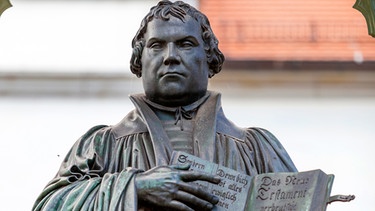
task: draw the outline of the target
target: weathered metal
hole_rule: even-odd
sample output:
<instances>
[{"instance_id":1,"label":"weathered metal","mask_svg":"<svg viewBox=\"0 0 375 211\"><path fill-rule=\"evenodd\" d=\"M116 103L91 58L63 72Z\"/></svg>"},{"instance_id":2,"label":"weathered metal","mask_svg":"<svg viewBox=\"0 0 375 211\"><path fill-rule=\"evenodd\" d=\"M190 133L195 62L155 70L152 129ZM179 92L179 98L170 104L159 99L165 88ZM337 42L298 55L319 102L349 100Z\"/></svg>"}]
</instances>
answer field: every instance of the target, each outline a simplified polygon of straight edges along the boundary
<instances>
[{"instance_id":1,"label":"weathered metal","mask_svg":"<svg viewBox=\"0 0 375 211\"><path fill-rule=\"evenodd\" d=\"M9 0L0 0L0 17L4 11L9 8L12 7L12 6Z\"/></svg>"},{"instance_id":2,"label":"weathered metal","mask_svg":"<svg viewBox=\"0 0 375 211\"><path fill-rule=\"evenodd\" d=\"M361 12L363 15L365 17L368 28L368 32L371 36L375 37L375 0L357 0L353 6L353 8L354 8Z\"/></svg>"}]
</instances>

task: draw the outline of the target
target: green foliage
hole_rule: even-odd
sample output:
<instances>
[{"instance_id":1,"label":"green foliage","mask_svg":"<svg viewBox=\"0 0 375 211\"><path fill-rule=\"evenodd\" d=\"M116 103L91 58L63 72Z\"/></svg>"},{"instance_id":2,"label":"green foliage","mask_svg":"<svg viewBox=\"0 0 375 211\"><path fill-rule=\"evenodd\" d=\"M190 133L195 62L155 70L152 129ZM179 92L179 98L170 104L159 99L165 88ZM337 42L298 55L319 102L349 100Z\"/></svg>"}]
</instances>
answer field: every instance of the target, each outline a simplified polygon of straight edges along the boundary
<instances>
[{"instance_id":1,"label":"green foliage","mask_svg":"<svg viewBox=\"0 0 375 211\"><path fill-rule=\"evenodd\" d=\"M368 28L368 32L371 36L375 37L375 0L357 0L353 7L362 13L366 20Z\"/></svg>"}]
</instances>

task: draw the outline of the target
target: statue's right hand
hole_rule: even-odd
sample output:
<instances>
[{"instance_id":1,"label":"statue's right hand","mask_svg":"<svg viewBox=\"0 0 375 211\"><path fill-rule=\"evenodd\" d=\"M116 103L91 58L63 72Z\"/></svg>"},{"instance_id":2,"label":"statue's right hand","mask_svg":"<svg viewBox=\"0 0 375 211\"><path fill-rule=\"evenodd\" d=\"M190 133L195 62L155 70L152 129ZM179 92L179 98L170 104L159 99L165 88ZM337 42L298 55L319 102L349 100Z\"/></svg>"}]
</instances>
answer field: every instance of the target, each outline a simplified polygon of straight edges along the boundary
<instances>
[{"instance_id":1,"label":"statue's right hand","mask_svg":"<svg viewBox=\"0 0 375 211\"><path fill-rule=\"evenodd\" d=\"M188 182L199 180L205 181L216 184L220 182L220 178L207 174L194 171L189 171L187 170L189 166L185 167L167 166L159 166L142 173L140 173L135 177L138 200L141 203L145 203L166 209L187 211L196 210L211 210L216 203L218 203L219 199L213 195Z\"/></svg>"}]
</instances>

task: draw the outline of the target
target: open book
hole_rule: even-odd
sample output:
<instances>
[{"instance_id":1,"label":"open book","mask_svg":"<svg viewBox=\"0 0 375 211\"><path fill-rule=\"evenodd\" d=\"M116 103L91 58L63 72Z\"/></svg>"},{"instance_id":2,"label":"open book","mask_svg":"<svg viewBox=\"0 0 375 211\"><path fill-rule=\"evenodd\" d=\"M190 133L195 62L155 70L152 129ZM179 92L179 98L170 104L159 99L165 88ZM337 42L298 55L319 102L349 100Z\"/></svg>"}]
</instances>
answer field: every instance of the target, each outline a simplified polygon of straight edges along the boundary
<instances>
[{"instance_id":1,"label":"open book","mask_svg":"<svg viewBox=\"0 0 375 211\"><path fill-rule=\"evenodd\" d=\"M298 211L304 210L317 211L325 211L327 205L330 201L330 194L334 178L334 175L328 175L320 170L314 170L305 172L271 173L261 174L253 176L246 175L233 170L202 159L184 152L174 152L171 160L171 164L190 164L190 170L204 172L221 177L221 182L217 185L202 181L196 181L195 184L217 196L220 200L213 210L220 211L240 211L244 210L251 211L269 211L273 210ZM338 200L336 197L333 201Z\"/></svg>"}]
</instances>

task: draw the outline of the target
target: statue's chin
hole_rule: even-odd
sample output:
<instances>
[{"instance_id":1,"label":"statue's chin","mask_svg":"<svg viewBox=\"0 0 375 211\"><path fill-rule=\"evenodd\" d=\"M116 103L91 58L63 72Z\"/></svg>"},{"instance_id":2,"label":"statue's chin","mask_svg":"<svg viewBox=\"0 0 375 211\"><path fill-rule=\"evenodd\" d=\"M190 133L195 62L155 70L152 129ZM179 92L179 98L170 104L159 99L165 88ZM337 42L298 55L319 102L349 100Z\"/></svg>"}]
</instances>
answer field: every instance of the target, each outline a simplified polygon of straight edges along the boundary
<instances>
[{"instance_id":1,"label":"statue's chin","mask_svg":"<svg viewBox=\"0 0 375 211\"><path fill-rule=\"evenodd\" d=\"M184 93L169 93L161 95L153 94L147 94L146 92L146 97L151 101L158 104L165 106L171 107L182 106L188 105L196 101L205 95L206 91L201 91L203 92L195 93L190 93L192 92Z\"/></svg>"}]
</instances>

